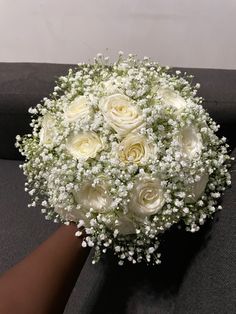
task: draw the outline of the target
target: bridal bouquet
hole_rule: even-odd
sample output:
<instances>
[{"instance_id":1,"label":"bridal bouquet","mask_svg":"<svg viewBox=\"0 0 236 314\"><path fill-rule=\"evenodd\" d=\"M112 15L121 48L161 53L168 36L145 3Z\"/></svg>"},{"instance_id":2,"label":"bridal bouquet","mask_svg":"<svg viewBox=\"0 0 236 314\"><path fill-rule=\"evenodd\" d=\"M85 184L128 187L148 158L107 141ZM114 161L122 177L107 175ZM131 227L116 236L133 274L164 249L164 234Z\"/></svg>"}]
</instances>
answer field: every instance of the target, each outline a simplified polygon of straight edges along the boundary
<instances>
[{"instance_id":1,"label":"bridal bouquet","mask_svg":"<svg viewBox=\"0 0 236 314\"><path fill-rule=\"evenodd\" d=\"M27 177L25 189L32 197L32 206L40 204L46 219L53 219L55 223L61 221L67 224L72 221L78 225L77 237L82 234L81 227L85 228L86 233L81 246L94 247L94 263L110 248L117 255L119 266L126 260L135 263L143 261L154 264L160 263L160 254L158 250L160 236L173 225L181 222L185 224L187 231L195 232L219 207L217 200L230 182L228 146L225 138L220 138L215 134L219 127L210 117L201 104L202 98L196 96L199 84L192 86L190 82L192 77L177 71L171 74L168 67L163 67L146 57L141 61L131 54L126 58L120 52L118 59L114 64L99 54L94 60L93 64L80 63L75 70L70 69L68 75L60 77L52 94L35 107L28 110L32 115L32 134L16 137L16 144L26 161L20 166Z\"/></svg>"}]
</instances>

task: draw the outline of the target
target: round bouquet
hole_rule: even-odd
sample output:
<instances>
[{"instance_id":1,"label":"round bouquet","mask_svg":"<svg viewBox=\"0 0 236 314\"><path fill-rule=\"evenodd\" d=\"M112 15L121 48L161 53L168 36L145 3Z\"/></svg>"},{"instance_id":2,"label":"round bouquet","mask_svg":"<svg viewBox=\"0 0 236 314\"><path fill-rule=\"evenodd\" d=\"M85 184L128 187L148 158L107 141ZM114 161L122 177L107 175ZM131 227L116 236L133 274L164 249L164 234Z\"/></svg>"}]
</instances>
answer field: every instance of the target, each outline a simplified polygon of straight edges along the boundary
<instances>
[{"instance_id":1,"label":"round bouquet","mask_svg":"<svg viewBox=\"0 0 236 314\"><path fill-rule=\"evenodd\" d=\"M177 71L171 74L168 67L163 67L147 58L140 60L130 54L126 59L121 52L115 64L98 54L93 64L80 63L75 70L70 69L67 76L60 77L52 94L35 107L28 110L32 115L32 134L17 137L16 145L26 160L21 166L27 178L25 190L32 196L32 206L41 205L46 218L57 222L61 221L67 224L72 221L78 225L77 237L82 235L81 227L85 229L82 246L94 247L94 262L98 261L101 255L111 248L118 257L118 262L121 266L125 260L135 263L143 261L154 264L160 263L160 254L158 250L160 236L174 224L184 223L187 231L195 232L199 230L200 225L219 208L217 201L225 187L230 184L228 145L225 138L220 138L215 134L219 127L202 107L202 98L196 96L199 85L190 86L192 77Z\"/></svg>"}]
</instances>

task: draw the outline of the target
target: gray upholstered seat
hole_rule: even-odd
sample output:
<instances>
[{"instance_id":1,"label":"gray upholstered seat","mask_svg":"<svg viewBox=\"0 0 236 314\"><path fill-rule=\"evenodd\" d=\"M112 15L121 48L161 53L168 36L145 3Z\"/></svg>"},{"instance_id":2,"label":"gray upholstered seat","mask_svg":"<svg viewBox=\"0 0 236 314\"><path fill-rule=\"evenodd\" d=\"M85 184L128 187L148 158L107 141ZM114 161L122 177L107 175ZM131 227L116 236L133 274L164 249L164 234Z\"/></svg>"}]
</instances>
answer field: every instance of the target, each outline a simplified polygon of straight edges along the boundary
<instances>
[{"instance_id":1,"label":"gray upholstered seat","mask_svg":"<svg viewBox=\"0 0 236 314\"><path fill-rule=\"evenodd\" d=\"M236 183L235 169L233 173L233 187L226 192L223 201L224 210L215 215L213 226L210 221L197 234L192 234L173 228L163 239L162 248L163 264L159 267L147 267L143 265L119 267L112 256L107 256L98 264L93 266L89 257L77 282L67 306L65 312L69 314L78 313L176 313L181 314L198 313L234 313L236 309L234 303L236 284L235 265L236 250L233 235L235 231L236 207L235 189ZM66 73L70 65L36 64L1 64L0 65L0 273L16 263L50 235L59 225L46 221L38 208L28 208L29 198L24 191L24 177L19 166L21 158L14 146L15 135L30 132L28 108L38 102L52 90L56 76ZM201 94L206 100L204 104L214 119L222 125L220 133L228 136L231 148L235 148L236 102L236 71L197 69L185 69L196 76L195 81L200 82L202 86Z\"/></svg>"}]
</instances>

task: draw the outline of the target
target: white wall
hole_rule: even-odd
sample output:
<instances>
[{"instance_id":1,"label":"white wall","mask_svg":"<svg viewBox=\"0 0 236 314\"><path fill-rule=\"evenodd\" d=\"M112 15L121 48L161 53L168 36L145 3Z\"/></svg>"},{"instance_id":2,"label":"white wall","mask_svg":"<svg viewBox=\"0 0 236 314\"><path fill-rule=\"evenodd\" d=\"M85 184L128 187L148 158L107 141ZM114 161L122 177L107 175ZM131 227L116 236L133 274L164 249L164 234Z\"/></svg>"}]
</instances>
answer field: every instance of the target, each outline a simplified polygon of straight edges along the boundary
<instances>
[{"instance_id":1,"label":"white wall","mask_svg":"<svg viewBox=\"0 0 236 314\"><path fill-rule=\"evenodd\" d=\"M164 64L182 66L222 68L236 68L236 0L112 0L0 0L0 61L27 61L44 62L75 63L88 60L100 52L113 56L120 50L136 53L141 57L147 55Z\"/></svg>"}]
</instances>

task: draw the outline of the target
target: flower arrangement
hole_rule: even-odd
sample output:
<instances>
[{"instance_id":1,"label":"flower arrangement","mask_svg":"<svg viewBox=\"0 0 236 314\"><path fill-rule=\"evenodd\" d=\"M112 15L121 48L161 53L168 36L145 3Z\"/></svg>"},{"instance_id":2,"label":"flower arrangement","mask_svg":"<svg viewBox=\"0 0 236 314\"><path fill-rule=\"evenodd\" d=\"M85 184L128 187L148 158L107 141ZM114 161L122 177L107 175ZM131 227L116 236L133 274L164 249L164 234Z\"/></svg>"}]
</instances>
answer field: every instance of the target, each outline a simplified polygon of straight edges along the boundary
<instances>
[{"instance_id":1,"label":"flower arrangement","mask_svg":"<svg viewBox=\"0 0 236 314\"><path fill-rule=\"evenodd\" d=\"M192 232L198 231L200 227L217 209L221 209L217 202L221 194L230 183L228 146L225 138L220 138L215 134L219 128L202 106L202 98L196 95L200 85L190 86L192 77L177 71L171 74L168 67L163 67L146 57L140 60L130 53L126 59L121 51L116 62L110 63L108 59L99 53L92 64L79 63L75 70L70 69L67 76L60 76L52 94L35 107L28 110L32 115L32 134L16 137L16 145L25 159L24 164L20 165L28 179L24 187L32 197L32 202L29 206L40 204L46 219L53 219L55 223L61 221L67 224L72 221L78 225L77 237L82 235L81 227L85 227L86 235L81 245L95 248L93 264L109 249L112 249L118 257L118 264L122 265L126 259L134 264L143 261L154 264L160 263L160 254L158 250L160 236L173 225L181 222L186 225L186 230Z\"/></svg>"}]
</instances>

